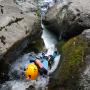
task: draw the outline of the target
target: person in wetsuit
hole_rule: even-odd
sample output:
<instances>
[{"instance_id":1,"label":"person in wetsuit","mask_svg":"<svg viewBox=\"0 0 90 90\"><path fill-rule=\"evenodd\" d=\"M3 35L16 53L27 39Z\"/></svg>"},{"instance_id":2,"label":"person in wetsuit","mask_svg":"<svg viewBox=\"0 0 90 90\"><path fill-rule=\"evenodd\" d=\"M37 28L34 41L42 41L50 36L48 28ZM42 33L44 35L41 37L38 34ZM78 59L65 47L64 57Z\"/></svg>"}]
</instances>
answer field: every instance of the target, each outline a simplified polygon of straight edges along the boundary
<instances>
[{"instance_id":1,"label":"person in wetsuit","mask_svg":"<svg viewBox=\"0 0 90 90\"><path fill-rule=\"evenodd\" d=\"M48 73L48 66L50 61L54 61L55 56L56 58L57 52L56 50L53 54L54 55L46 55L46 52L41 53L41 55L36 55L34 52L29 55L30 59L30 63L26 66L25 71L25 75L26 79L30 80L28 79L32 80L35 80L36 79L38 75L47 75Z\"/></svg>"}]
</instances>

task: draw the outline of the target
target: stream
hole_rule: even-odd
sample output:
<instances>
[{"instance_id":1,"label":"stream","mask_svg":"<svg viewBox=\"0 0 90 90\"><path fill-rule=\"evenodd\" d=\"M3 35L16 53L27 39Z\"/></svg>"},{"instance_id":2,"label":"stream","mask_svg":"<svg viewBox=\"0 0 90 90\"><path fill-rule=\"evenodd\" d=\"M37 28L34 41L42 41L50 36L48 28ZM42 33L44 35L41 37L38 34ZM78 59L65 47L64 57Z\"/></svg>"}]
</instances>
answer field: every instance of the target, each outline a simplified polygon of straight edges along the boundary
<instances>
[{"instance_id":1,"label":"stream","mask_svg":"<svg viewBox=\"0 0 90 90\"><path fill-rule=\"evenodd\" d=\"M14 62L11 66L9 73L10 80L5 82L6 83L2 84L0 90L46 90L49 88L47 87L49 80L50 76L49 75L45 77L41 76L39 76L36 80L28 81L24 79L23 78L22 71L23 73L24 66L28 64L29 62L29 57L30 53L28 53L22 56ZM46 49L49 49L49 52L52 56L52 53L56 50L57 50L55 46L57 43L58 42L56 36L50 32L45 28L43 24L41 24L41 25L43 29L42 39L43 39L45 46ZM42 7L40 8L41 12L41 18L43 17L46 12L48 8L48 6L50 7L54 5L54 1L52 0L39 0L39 7ZM52 67L49 71L49 74L53 73L57 67L60 59L60 55L58 55L57 57L56 55L55 61ZM18 75L19 76L22 75L19 79Z\"/></svg>"}]
</instances>

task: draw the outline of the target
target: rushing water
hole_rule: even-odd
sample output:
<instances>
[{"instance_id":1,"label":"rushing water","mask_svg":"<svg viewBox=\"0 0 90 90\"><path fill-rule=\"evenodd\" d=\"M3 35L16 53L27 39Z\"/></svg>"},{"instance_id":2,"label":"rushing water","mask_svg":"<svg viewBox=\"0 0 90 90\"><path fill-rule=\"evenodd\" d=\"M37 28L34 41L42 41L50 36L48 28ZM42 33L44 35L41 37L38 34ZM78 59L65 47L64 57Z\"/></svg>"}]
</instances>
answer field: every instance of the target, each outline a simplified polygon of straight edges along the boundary
<instances>
[{"instance_id":1,"label":"rushing water","mask_svg":"<svg viewBox=\"0 0 90 90\"><path fill-rule=\"evenodd\" d=\"M43 29L43 32L42 37L44 41L46 48L50 50L51 56L52 54L54 53L52 52L57 50L55 46L57 43L57 39L55 35L49 31L42 25ZM57 67L60 59L60 55L58 55L55 59L55 61L52 67L54 67L50 69L52 70L49 70L49 73L52 73Z\"/></svg>"},{"instance_id":2,"label":"rushing water","mask_svg":"<svg viewBox=\"0 0 90 90\"><path fill-rule=\"evenodd\" d=\"M29 81L25 81L27 80L23 79L22 71L23 73L24 66L28 64L29 62L29 55L31 53L26 54L18 59L12 64L9 72L10 80L5 82L1 87L1 88L0 90L28 90L27 88L31 86L31 87L34 86L36 90L47 90L47 85L49 80L49 76L43 77L44 76L40 76L36 79L38 80ZM45 29L45 28L41 23L43 30L42 38L44 41L46 49L49 49L49 53L52 54L56 49L55 45L57 44L57 38L52 33ZM51 7L54 3L54 1L52 0L39 0L39 6L41 7L40 11L41 9L41 15L43 16L47 10L48 9L48 5ZM60 59L60 55L58 55L55 59L55 61L52 68L49 70L49 74L53 72L57 67ZM17 77L21 75L22 75L21 77ZM31 90L30 88L29 90Z\"/></svg>"}]
</instances>

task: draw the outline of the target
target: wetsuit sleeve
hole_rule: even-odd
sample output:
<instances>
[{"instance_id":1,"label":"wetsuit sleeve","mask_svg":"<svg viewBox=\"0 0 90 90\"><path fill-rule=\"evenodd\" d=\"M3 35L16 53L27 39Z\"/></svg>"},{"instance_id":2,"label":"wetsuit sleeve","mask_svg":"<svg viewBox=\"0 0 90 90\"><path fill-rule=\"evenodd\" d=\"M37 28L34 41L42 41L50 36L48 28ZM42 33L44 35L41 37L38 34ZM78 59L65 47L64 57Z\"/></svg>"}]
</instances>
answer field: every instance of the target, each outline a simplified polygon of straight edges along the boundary
<instances>
[{"instance_id":1,"label":"wetsuit sleeve","mask_svg":"<svg viewBox=\"0 0 90 90\"><path fill-rule=\"evenodd\" d=\"M43 74L47 75L47 70L43 67L44 68L40 68L39 71L40 75L44 75Z\"/></svg>"}]
</instances>

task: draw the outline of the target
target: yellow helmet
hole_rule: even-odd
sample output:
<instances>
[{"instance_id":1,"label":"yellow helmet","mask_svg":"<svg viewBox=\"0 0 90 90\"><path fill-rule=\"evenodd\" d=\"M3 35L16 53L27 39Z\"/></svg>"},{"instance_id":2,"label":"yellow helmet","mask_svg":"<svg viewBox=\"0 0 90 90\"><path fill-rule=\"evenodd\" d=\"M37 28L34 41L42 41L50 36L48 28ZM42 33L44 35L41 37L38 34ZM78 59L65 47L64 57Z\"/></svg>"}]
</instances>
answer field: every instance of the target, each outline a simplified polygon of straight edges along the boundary
<instances>
[{"instance_id":1,"label":"yellow helmet","mask_svg":"<svg viewBox=\"0 0 90 90\"><path fill-rule=\"evenodd\" d=\"M26 79L35 80L37 78L38 74L38 70L37 66L33 63L29 64L28 64L25 71L25 75Z\"/></svg>"}]
</instances>

